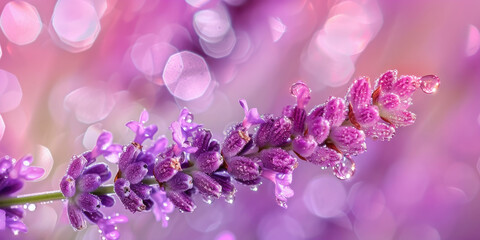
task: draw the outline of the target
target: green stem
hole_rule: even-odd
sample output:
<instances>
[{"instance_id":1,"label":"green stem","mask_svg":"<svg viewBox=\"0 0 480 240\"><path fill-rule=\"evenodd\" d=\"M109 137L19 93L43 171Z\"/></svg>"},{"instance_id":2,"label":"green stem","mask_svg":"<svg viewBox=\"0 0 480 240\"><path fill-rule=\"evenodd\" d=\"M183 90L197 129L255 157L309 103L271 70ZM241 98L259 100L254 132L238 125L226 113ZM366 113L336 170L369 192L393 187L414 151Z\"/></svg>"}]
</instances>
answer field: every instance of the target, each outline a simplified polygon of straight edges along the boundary
<instances>
[{"instance_id":1,"label":"green stem","mask_svg":"<svg viewBox=\"0 0 480 240\"><path fill-rule=\"evenodd\" d=\"M0 207L7 207L16 205L20 205L32 203L39 203L52 201L66 199L60 191L52 191L48 192L44 192L25 195L14 197L0 198ZM91 193L97 195L105 195L114 194L114 188L113 183L109 185L101 186ZM142 182L148 185L158 185L157 181L153 178L145 178Z\"/></svg>"}]
</instances>

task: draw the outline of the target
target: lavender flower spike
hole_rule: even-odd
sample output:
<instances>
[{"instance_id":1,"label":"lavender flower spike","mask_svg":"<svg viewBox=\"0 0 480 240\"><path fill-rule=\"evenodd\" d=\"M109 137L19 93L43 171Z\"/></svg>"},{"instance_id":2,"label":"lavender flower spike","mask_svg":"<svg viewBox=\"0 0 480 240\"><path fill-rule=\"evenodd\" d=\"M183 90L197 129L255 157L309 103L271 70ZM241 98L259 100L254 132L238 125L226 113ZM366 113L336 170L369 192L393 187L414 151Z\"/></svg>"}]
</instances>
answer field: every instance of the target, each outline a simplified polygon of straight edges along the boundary
<instances>
[{"instance_id":1,"label":"lavender flower spike","mask_svg":"<svg viewBox=\"0 0 480 240\"><path fill-rule=\"evenodd\" d=\"M8 156L0 157L0 197L11 197L23 187L24 181L29 181L37 179L43 176L45 172L43 168L30 166L33 160L32 156L28 155L17 160ZM23 218L24 214L23 208L11 207L0 207L0 231L8 228L14 233L23 232L27 232L27 228L21 219Z\"/></svg>"}]
</instances>

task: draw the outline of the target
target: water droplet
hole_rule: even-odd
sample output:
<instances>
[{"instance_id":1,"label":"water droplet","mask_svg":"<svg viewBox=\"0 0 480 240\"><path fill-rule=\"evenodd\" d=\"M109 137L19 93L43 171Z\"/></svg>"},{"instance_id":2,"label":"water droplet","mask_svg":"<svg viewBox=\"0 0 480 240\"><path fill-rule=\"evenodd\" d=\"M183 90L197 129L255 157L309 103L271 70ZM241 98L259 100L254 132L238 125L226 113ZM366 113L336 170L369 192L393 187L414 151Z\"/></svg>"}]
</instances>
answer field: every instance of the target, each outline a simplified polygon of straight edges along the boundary
<instances>
[{"instance_id":1,"label":"water droplet","mask_svg":"<svg viewBox=\"0 0 480 240\"><path fill-rule=\"evenodd\" d=\"M291 95L295 97L298 97L303 91L308 90L309 92L309 89L307 85L305 83L301 82L297 82L291 86L290 91Z\"/></svg>"},{"instance_id":2,"label":"water droplet","mask_svg":"<svg viewBox=\"0 0 480 240\"><path fill-rule=\"evenodd\" d=\"M338 178L342 180L348 179L352 177L354 175L355 171L355 162L349 157L344 156L342 160L334 165L333 168L333 174Z\"/></svg>"},{"instance_id":3,"label":"water droplet","mask_svg":"<svg viewBox=\"0 0 480 240\"><path fill-rule=\"evenodd\" d=\"M437 76L433 75L427 75L420 78L420 87L424 93L431 94L436 92L440 84L440 80Z\"/></svg>"},{"instance_id":4,"label":"water droplet","mask_svg":"<svg viewBox=\"0 0 480 240\"><path fill-rule=\"evenodd\" d=\"M19 230L12 230L12 231L14 235L18 235L19 234Z\"/></svg>"},{"instance_id":5,"label":"water droplet","mask_svg":"<svg viewBox=\"0 0 480 240\"><path fill-rule=\"evenodd\" d=\"M30 211L35 211L36 209L36 205L34 204L28 204L27 210L28 209Z\"/></svg>"},{"instance_id":6,"label":"water droplet","mask_svg":"<svg viewBox=\"0 0 480 240\"><path fill-rule=\"evenodd\" d=\"M259 191L258 190L259 185L254 185L250 187L251 190L257 192L255 191Z\"/></svg>"},{"instance_id":7,"label":"water droplet","mask_svg":"<svg viewBox=\"0 0 480 240\"><path fill-rule=\"evenodd\" d=\"M204 202L208 204L212 204L214 200L215 199L211 196L203 196L202 198Z\"/></svg>"},{"instance_id":8,"label":"water droplet","mask_svg":"<svg viewBox=\"0 0 480 240\"><path fill-rule=\"evenodd\" d=\"M283 208L287 209L288 205L287 207L286 201L282 200L278 198L276 200L277 204Z\"/></svg>"},{"instance_id":9,"label":"water droplet","mask_svg":"<svg viewBox=\"0 0 480 240\"><path fill-rule=\"evenodd\" d=\"M27 209L28 205L29 204L24 204L23 207L25 209Z\"/></svg>"},{"instance_id":10,"label":"water droplet","mask_svg":"<svg viewBox=\"0 0 480 240\"><path fill-rule=\"evenodd\" d=\"M230 194L225 196L225 201L230 204L234 204L233 203L235 199L235 195L234 194Z\"/></svg>"}]
</instances>

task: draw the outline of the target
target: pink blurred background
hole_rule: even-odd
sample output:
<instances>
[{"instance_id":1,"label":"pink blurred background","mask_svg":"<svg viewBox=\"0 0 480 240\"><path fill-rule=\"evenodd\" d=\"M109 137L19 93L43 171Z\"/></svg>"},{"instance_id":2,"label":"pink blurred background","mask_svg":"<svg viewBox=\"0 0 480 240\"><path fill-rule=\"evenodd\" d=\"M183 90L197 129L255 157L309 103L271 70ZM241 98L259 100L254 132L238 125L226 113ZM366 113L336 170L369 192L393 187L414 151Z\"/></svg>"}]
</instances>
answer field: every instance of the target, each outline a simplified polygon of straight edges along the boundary
<instances>
[{"instance_id":1,"label":"pink blurred background","mask_svg":"<svg viewBox=\"0 0 480 240\"><path fill-rule=\"evenodd\" d=\"M480 66L479 1L421 0L391 1L369 0L324 1L320 0L181 0L170 1L128 0L48 0L6 1L0 2L0 20L0 153L19 158L28 153L34 154L34 164L46 168L47 175L38 182L27 184L22 193L56 190L71 156L91 148L102 129L113 132L116 143L127 144L133 136L124 125L127 121L136 119L145 107L151 114L150 122L159 125L159 133L171 137L168 127L185 105L195 114L195 120L211 129L217 139L223 139L223 132L229 124L241 120L243 112L237 99L244 98L261 113L279 113L284 105L294 103L287 89L294 81L303 80L313 89L309 108L323 102L330 96L344 96L354 77L366 75L373 81L386 70L398 68L399 74L418 75L437 74L443 82L435 95L415 93L412 109L417 115L417 122L412 126L399 129L391 142L367 141L368 152L355 158L358 172L348 181L337 180L330 172L302 162L295 171L293 185L295 196L289 200L289 207L286 211L275 204L273 184L264 182L256 193L240 185L233 206L219 200L210 205L197 200L198 208L191 214L172 213L168 228L162 228L151 213L131 214L120 205L105 212L126 214L131 222L119 226L123 239L325 239L398 240L480 239L477 223L480 219L480 108ZM62 201L31 206L24 220L30 231L13 239L98 239L98 229L95 225L81 232L73 232L64 214ZM14 238L11 232L0 232L0 238Z\"/></svg>"}]
</instances>

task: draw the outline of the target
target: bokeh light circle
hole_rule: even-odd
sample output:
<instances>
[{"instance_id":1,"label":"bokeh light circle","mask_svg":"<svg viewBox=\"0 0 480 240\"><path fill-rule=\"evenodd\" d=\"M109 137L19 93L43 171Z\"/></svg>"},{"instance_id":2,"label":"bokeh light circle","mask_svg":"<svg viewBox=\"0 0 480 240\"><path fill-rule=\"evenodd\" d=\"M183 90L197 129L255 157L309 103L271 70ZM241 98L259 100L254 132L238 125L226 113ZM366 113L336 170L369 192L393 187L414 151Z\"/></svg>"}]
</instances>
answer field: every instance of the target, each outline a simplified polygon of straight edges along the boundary
<instances>
[{"instance_id":1,"label":"bokeh light circle","mask_svg":"<svg viewBox=\"0 0 480 240\"><path fill-rule=\"evenodd\" d=\"M192 100L202 96L208 88L212 78L206 62L201 56L189 51L182 51L171 56L167 61L163 74L163 78L164 82L171 94L180 99L186 101Z\"/></svg>"},{"instance_id":2,"label":"bokeh light circle","mask_svg":"<svg viewBox=\"0 0 480 240\"><path fill-rule=\"evenodd\" d=\"M0 69L0 113L6 112L10 111L14 109L20 104L23 94L21 87L18 80L16 76L9 72Z\"/></svg>"},{"instance_id":3,"label":"bokeh light circle","mask_svg":"<svg viewBox=\"0 0 480 240\"><path fill-rule=\"evenodd\" d=\"M66 49L72 52L76 52L85 50L92 46L99 33L101 28L99 18L96 10L93 5L92 5L86 1L80 0L59 0L56 5L52 17L52 25L55 32L63 43L71 47Z\"/></svg>"},{"instance_id":4,"label":"bokeh light circle","mask_svg":"<svg viewBox=\"0 0 480 240\"><path fill-rule=\"evenodd\" d=\"M5 5L0 17L0 25L3 32L9 41L18 45L25 45L31 43L36 40L40 33L42 29L42 23L38 12L36 8L32 5L26 2L22 1L11 1Z\"/></svg>"}]
</instances>

